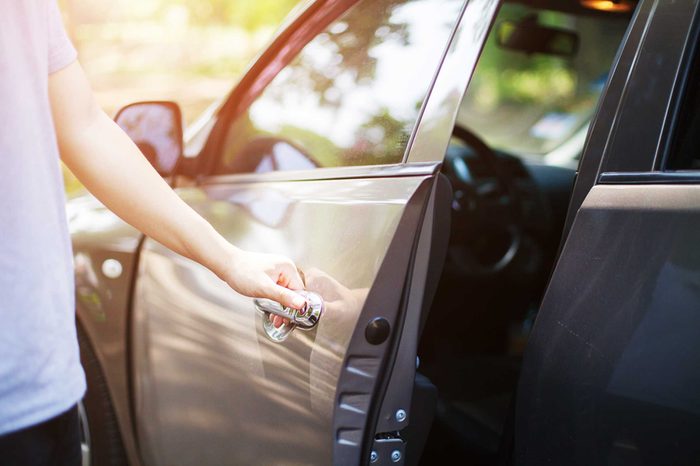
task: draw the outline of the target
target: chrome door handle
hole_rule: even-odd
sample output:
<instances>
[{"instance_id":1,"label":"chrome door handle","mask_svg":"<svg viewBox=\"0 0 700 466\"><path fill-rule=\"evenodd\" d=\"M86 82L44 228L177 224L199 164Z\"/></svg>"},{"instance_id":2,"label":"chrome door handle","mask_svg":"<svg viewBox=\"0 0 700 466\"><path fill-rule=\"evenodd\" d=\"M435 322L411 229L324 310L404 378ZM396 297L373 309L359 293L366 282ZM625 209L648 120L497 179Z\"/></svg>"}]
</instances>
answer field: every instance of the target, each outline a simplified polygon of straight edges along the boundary
<instances>
[{"instance_id":1,"label":"chrome door handle","mask_svg":"<svg viewBox=\"0 0 700 466\"><path fill-rule=\"evenodd\" d=\"M299 309L288 308L273 300L261 298L255 298L253 301L257 311L263 314L263 329L268 337L274 341L279 342L284 341L294 328L298 327L303 330L309 330L315 327L323 314L324 307L322 298L318 294L307 291L298 291L306 300L305 306ZM289 323L282 324L280 327L275 327L269 318L271 314L280 316L289 320Z\"/></svg>"}]
</instances>

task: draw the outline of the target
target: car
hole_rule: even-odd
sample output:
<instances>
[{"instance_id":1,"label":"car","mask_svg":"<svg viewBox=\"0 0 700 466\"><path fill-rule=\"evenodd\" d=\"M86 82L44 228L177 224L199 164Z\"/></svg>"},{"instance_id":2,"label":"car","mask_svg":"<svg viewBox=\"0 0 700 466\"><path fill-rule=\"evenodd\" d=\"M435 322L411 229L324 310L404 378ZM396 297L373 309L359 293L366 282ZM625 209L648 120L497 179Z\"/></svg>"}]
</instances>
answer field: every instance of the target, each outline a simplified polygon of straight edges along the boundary
<instances>
[{"instance_id":1,"label":"car","mask_svg":"<svg viewBox=\"0 0 700 466\"><path fill-rule=\"evenodd\" d=\"M233 243L245 249L286 255L296 261L305 280L306 308L293 312L272 301L239 296L210 272L138 233L87 193L67 203L74 251L78 335L89 389L80 405L83 464L149 466L171 465L546 464L698 464L700 460L700 258L700 131L697 46L700 23L697 0L314 0L299 7L231 91L184 133L179 107L174 102L141 102L124 107L115 118L182 198ZM280 328L271 323L277 314L288 319Z\"/></svg>"}]
</instances>

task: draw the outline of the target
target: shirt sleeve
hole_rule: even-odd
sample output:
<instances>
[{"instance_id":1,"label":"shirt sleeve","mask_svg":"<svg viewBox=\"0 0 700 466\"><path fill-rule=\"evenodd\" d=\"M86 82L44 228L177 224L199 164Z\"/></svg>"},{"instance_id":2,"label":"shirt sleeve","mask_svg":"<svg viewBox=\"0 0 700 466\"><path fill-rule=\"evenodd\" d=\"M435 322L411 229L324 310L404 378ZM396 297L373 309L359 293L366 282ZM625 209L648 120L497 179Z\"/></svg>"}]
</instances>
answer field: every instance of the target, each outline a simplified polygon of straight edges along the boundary
<instances>
[{"instance_id":1,"label":"shirt sleeve","mask_svg":"<svg viewBox=\"0 0 700 466\"><path fill-rule=\"evenodd\" d=\"M77 53L65 30L59 9L55 0L48 0L49 7L48 16L48 54L48 68L49 74L59 71L75 61L77 57Z\"/></svg>"}]
</instances>

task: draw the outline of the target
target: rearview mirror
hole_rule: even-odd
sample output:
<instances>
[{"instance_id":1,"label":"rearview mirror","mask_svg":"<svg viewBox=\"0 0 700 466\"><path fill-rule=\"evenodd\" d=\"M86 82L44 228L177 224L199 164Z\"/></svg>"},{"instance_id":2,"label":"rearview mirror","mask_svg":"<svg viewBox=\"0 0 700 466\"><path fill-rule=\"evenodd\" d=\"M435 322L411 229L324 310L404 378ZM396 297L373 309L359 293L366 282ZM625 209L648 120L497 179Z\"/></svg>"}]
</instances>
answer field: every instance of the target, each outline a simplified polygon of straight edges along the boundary
<instances>
[{"instance_id":1,"label":"rearview mirror","mask_svg":"<svg viewBox=\"0 0 700 466\"><path fill-rule=\"evenodd\" d=\"M572 57L577 54L579 43L579 37L577 33L567 30L546 26L538 24L537 15L530 15L520 21L504 21L499 24L497 30L497 44L504 48L529 54L536 53L566 57Z\"/></svg>"},{"instance_id":2,"label":"rearview mirror","mask_svg":"<svg viewBox=\"0 0 700 466\"><path fill-rule=\"evenodd\" d=\"M115 117L115 121L129 136L160 175L166 177L173 175L178 161L183 151L183 134L181 110L176 103L165 101L135 102L122 108Z\"/></svg>"}]
</instances>

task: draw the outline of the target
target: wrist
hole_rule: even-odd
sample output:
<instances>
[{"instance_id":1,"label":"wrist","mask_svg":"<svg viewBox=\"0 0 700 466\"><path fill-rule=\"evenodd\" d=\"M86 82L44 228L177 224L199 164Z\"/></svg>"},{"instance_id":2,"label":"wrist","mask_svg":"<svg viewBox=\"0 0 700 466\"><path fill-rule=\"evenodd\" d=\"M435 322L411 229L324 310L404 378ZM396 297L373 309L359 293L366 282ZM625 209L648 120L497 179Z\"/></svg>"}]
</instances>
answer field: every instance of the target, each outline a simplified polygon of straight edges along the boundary
<instances>
[{"instance_id":1,"label":"wrist","mask_svg":"<svg viewBox=\"0 0 700 466\"><path fill-rule=\"evenodd\" d=\"M183 240L189 250L188 256L208 269L222 280L226 281L231 274L233 268L233 264L237 263L242 251L226 240L223 236L218 233L214 227L201 217L199 217L200 222L196 228L189 232L189 239ZM197 226L197 221L191 223Z\"/></svg>"},{"instance_id":2,"label":"wrist","mask_svg":"<svg viewBox=\"0 0 700 466\"><path fill-rule=\"evenodd\" d=\"M235 269L240 260L242 250L233 245L225 240L223 240L223 244L221 245L220 252L215 257L215 261L209 269L225 282L230 282Z\"/></svg>"}]
</instances>

